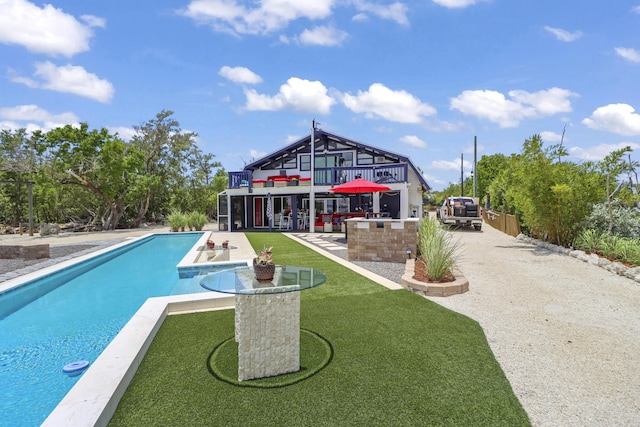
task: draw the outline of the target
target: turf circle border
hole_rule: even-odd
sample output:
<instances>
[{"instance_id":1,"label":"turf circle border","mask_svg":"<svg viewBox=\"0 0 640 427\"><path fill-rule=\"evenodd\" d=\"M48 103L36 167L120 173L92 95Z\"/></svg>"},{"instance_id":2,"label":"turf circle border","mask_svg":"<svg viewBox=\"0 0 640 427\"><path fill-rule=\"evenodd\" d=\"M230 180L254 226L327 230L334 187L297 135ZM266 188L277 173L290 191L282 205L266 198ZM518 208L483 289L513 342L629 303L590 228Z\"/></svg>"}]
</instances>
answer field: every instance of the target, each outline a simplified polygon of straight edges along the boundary
<instances>
[{"instance_id":1,"label":"turf circle border","mask_svg":"<svg viewBox=\"0 0 640 427\"><path fill-rule=\"evenodd\" d=\"M265 388L276 388L292 385L309 378L321 371L332 361L334 352L333 347L329 341L315 332L301 328L300 343L300 371L271 377L241 381L238 380L238 359L237 355L238 347L234 337L230 337L216 346L210 354L207 360L208 371L217 379L232 385L242 387Z\"/></svg>"}]
</instances>

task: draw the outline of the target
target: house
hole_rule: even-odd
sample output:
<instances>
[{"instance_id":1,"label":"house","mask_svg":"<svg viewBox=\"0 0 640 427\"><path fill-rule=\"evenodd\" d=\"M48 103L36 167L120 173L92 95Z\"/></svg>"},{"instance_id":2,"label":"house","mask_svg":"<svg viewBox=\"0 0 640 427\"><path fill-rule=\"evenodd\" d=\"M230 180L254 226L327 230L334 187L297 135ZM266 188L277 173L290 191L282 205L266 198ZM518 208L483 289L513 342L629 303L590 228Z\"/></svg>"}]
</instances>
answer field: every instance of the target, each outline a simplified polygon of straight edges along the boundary
<instances>
[{"instance_id":1,"label":"house","mask_svg":"<svg viewBox=\"0 0 640 427\"><path fill-rule=\"evenodd\" d=\"M317 128L314 123L311 134L285 147L247 165L240 172L229 172L229 187L218 195L218 224L220 230L268 229L270 225L267 214L268 197L271 198L273 217L272 227L278 230L290 229L297 230L324 231L339 230L344 220L353 217L388 217L401 219L422 216L423 193L431 189L408 157L359 142ZM335 186L355 179L361 178L388 186L391 190L384 192L361 194L336 194L330 190Z\"/></svg>"}]
</instances>

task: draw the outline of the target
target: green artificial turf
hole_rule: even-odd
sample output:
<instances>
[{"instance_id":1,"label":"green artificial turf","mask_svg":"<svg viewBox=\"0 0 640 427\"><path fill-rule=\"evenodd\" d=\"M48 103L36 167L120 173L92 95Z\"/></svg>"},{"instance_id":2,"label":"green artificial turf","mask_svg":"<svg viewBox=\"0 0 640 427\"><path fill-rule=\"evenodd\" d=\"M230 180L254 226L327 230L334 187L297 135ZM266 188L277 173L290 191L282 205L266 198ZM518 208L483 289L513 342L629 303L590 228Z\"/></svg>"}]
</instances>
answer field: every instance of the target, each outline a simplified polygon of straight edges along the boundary
<instances>
[{"instance_id":1,"label":"green artificial turf","mask_svg":"<svg viewBox=\"0 0 640 427\"><path fill-rule=\"evenodd\" d=\"M373 289L369 281L339 265L316 255L310 250L280 235L249 234L252 244L262 247L262 240L272 242L277 262L322 268L329 276L327 284L302 293L301 310L301 326L320 335L331 344L334 353L330 363L315 375L294 384L277 388L239 387L217 379L208 368L208 359L214 349L234 334L234 315L232 310L217 311L167 317L111 421L111 426L346 426L399 426L434 425L477 426L485 425L524 426L531 424L490 350L483 332L476 322L404 290L389 291L376 284Z\"/></svg>"}]
</instances>

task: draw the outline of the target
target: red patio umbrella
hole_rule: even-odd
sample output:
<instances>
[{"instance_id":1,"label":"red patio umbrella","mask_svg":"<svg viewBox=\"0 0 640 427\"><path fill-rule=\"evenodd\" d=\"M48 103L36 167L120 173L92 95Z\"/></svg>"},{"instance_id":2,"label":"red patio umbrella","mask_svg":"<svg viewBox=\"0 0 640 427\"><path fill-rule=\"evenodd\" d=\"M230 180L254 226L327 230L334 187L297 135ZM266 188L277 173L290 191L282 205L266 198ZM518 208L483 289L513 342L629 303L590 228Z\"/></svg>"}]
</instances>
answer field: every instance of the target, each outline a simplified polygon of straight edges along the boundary
<instances>
[{"instance_id":1,"label":"red patio umbrella","mask_svg":"<svg viewBox=\"0 0 640 427\"><path fill-rule=\"evenodd\" d=\"M343 184L338 185L330 189L333 193L347 194L353 194L370 193L384 191L389 191L392 189L385 185L369 181L362 178L357 178L353 180Z\"/></svg>"},{"instance_id":2,"label":"red patio umbrella","mask_svg":"<svg viewBox=\"0 0 640 427\"><path fill-rule=\"evenodd\" d=\"M353 180L343 184L337 185L329 190L335 193L346 194L356 194L371 193L383 191L388 191L392 189L385 185L369 181L362 178L357 178ZM362 204L361 200L359 200L360 208Z\"/></svg>"}]
</instances>

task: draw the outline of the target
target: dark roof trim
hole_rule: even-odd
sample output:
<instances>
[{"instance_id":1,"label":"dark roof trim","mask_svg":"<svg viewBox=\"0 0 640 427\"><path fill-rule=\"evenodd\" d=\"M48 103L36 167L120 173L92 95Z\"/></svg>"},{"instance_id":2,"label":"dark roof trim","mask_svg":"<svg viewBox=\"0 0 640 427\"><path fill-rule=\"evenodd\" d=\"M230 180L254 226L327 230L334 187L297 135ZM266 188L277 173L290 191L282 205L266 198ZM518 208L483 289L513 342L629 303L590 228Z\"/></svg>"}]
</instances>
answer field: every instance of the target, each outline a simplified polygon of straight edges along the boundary
<instances>
[{"instance_id":1,"label":"dark roof trim","mask_svg":"<svg viewBox=\"0 0 640 427\"><path fill-rule=\"evenodd\" d=\"M357 149L361 148L379 155L385 155L396 158L408 164L412 168L419 178L426 192L431 188L412 162L411 159L403 155L376 147L319 129L314 132L316 142L322 142L326 139L349 145ZM302 150L302 152L309 152L308 146L310 146L311 138L310 134L298 140L249 164L245 165L244 170L256 170L282 157L286 154L294 154Z\"/></svg>"}]
</instances>

